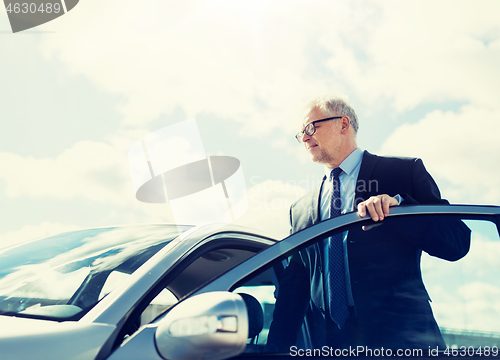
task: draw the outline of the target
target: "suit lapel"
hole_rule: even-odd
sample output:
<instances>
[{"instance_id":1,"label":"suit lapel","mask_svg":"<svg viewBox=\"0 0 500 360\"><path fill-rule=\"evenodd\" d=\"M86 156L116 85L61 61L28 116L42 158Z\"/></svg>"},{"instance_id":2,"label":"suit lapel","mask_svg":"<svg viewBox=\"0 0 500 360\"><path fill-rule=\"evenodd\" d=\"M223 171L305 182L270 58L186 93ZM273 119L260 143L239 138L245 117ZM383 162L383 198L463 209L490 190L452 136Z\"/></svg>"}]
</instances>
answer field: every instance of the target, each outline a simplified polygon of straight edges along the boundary
<instances>
[{"instance_id":1,"label":"suit lapel","mask_svg":"<svg viewBox=\"0 0 500 360\"><path fill-rule=\"evenodd\" d=\"M378 156L372 154L365 150L363 154L362 161L359 174L358 175L355 192L354 211L358 210L357 209L357 205L361 202L365 200L366 194L370 186L369 180L370 180L373 171L378 160Z\"/></svg>"}]
</instances>

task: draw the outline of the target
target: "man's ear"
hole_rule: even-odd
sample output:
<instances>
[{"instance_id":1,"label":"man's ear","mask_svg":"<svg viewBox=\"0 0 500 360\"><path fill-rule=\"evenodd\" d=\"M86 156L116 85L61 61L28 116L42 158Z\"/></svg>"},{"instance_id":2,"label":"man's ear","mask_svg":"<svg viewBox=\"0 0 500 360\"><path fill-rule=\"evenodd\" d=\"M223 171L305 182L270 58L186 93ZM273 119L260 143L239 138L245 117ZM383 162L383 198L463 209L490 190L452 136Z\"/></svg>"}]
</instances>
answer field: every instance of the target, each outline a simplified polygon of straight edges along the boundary
<instances>
[{"instance_id":1,"label":"man's ear","mask_svg":"<svg viewBox=\"0 0 500 360\"><path fill-rule=\"evenodd\" d=\"M342 123L342 133L346 133L349 130L350 126L350 121L348 116L345 116L341 118Z\"/></svg>"}]
</instances>

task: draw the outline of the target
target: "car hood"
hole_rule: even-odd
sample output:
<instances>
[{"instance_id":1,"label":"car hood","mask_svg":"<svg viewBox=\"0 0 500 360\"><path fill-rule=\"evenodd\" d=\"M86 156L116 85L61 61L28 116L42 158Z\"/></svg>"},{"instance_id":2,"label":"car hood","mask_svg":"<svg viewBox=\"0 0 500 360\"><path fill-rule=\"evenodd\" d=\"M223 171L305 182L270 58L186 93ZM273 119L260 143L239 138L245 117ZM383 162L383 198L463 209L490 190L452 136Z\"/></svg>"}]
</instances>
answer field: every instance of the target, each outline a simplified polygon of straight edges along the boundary
<instances>
[{"instance_id":1,"label":"car hood","mask_svg":"<svg viewBox=\"0 0 500 360\"><path fill-rule=\"evenodd\" d=\"M114 326L107 324L72 322L61 322L4 316L0 316L0 353L2 358L15 360L20 359L73 359L77 360L94 359L102 346L114 330Z\"/></svg>"}]
</instances>

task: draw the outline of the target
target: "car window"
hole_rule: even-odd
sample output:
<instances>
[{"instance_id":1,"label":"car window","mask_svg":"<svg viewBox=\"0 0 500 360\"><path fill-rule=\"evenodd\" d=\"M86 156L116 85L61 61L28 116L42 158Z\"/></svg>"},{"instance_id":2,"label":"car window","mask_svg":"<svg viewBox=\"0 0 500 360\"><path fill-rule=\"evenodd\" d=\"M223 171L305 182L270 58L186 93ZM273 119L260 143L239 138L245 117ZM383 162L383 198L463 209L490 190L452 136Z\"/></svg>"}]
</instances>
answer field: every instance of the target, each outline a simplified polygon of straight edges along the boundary
<instances>
[{"instance_id":1,"label":"car window","mask_svg":"<svg viewBox=\"0 0 500 360\"><path fill-rule=\"evenodd\" d=\"M191 228L165 225L147 225L92 229L70 232L9 247L0 249L0 314L23 317L45 318L59 320L76 320L106 295L127 279L135 271L182 232Z\"/></svg>"},{"instance_id":2,"label":"car window","mask_svg":"<svg viewBox=\"0 0 500 360\"><path fill-rule=\"evenodd\" d=\"M149 303L147 307L142 313L140 319L140 326L150 323L153 320L160 314L179 301L175 296L170 290L165 288Z\"/></svg>"},{"instance_id":3,"label":"car window","mask_svg":"<svg viewBox=\"0 0 500 360\"><path fill-rule=\"evenodd\" d=\"M390 349L392 356L446 356L461 353L468 355L474 350L498 355L500 340L500 286L499 272L500 242L497 227L493 218L475 219L438 215L416 215L386 218L382 223L369 222L351 225L307 244L305 248L286 254L236 284L231 291L249 296L259 304L260 309L249 306L250 328L256 328L251 319L263 318L257 327L260 331L249 338L245 352L287 353L293 356L306 355L347 355L339 351L350 344L361 351L356 356L382 356L381 349ZM339 332L337 324L332 319L324 269L326 261L327 242L336 235L341 235L345 252L347 299L350 315L343 330ZM343 337L348 340L337 344L335 339Z\"/></svg>"},{"instance_id":4,"label":"car window","mask_svg":"<svg viewBox=\"0 0 500 360\"><path fill-rule=\"evenodd\" d=\"M472 238L470 250L466 257L454 263L443 262L427 255L422 257L422 272L427 289L432 300L433 311L447 345L461 349L467 349L471 346L485 348L500 347L500 281L499 277L500 263L500 243L497 228L493 222L477 220L463 220L472 231Z\"/></svg>"},{"instance_id":5,"label":"car window","mask_svg":"<svg viewBox=\"0 0 500 360\"><path fill-rule=\"evenodd\" d=\"M169 289L163 289L151 302L143 312L140 318L140 326L149 323L160 314L178 301L174 294ZM120 284L132 275L117 271L113 271L108 276L103 286L99 296L99 300L105 296Z\"/></svg>"},{"instance_id":6,"label":"car window","mask_svg":"<svg viewBox=\"0 0 500 360\"><path fill-rule=\"evenodd\" d=\"M183 271L170 282L167 288L177 297L181 298L193 291L217 276L225 272L252 256L256 253L256 249L246 249L227 247L217 248L199 255L196 259L189 264Z\"/></svg>"},{"instance_id":7,"label":"car window","mask_svg":"<svg viewBox=\"0 0 500 360\"><path fill-rule=\"evenodd\" d=\"M248 315L254 319L260 317L260 310L262 313L262 326L260 329L260 323L257 327L259 331L258 332L254 331L249 335L246 351L249 352L256 351L267 343L267 338L272 320L277 295L275 293L278 287L278 281L275 269L273 268L269 268L248 280L241 286L233 290L235 293L248 295L254 298L260 306L260 309L253 309L255 312Z\"/></svg>"},{"instance_id":8,"label":"car window","mask_svg":"<svg viewBox=\"0 0 500 360\"><path fill-rule=\"evenodd\" d=\"M224 273L254 255L259 251L263 249L263 244L259 245L242 247L241 245L233 245L219 246L208 245L197 250L177 266L172 276L168 278L166 286L158 290L159 294L155 296L153 301L149 302L140 316L140 325L143 325L153 320L173 305L180 299L186 296L218 276ZM129 333L134 331L137 329L132 329Z\"/></svg>"}]
</instances>

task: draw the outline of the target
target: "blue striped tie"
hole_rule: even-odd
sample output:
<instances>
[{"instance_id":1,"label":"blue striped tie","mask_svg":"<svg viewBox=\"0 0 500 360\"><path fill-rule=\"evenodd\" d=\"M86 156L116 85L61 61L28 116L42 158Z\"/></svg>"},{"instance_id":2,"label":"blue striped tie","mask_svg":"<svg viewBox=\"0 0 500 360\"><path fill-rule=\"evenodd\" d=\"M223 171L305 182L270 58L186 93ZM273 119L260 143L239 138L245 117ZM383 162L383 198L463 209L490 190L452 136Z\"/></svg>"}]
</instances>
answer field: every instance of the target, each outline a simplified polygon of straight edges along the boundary
<instances>
[{"instance_id":1,"label":"blue striped tie","mask_svg":"<svg viewBox=\"0 0 500 360\"><path fill-rule=\"evenodd\" d=\"M347 303L345 277L344 257L342 233L337 233L328 239L328 251L329 271L327 275L328 287L328 302L331 319L341 328L349 316L349 312ZM340 168L336 168L331 171L330 178L333 183L333 189L330 206L330 217L332 218L341 215L340 181L339 176L342 171Z\"/></svg>"}]
</instances>

